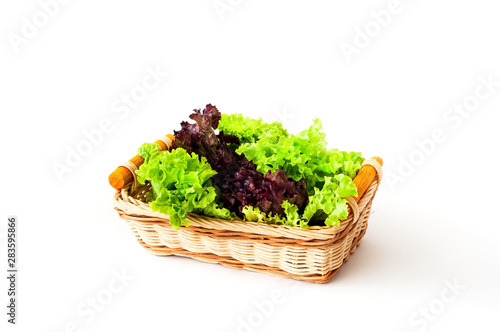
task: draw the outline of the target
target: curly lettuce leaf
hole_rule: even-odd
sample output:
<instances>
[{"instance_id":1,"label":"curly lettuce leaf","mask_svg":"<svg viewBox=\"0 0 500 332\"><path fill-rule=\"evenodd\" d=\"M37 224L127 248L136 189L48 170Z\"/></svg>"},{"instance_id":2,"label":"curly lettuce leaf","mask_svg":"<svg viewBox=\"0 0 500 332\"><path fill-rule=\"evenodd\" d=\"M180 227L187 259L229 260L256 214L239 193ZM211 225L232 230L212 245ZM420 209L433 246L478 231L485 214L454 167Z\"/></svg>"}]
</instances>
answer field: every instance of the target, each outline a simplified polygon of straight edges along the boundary
<instances>
[{"instance_id":1,"label":"curly lettuce leaf","mask_svg":"<svg viewBox=\"0 0 500 332\"><path fill-rule=\"evenodd\" d=\"M277 214L274 214L270 212L268 213L263 212L257 207L250 206L246 206L241 210L244 215L244 220L256 222L259 222L271 224L276 224L280 225L285 224L286 219L281 217Z\"/></svg>"},{"instance_id":2,"label":"curly lettuce leaf","mask_svg":"<svg viewBox=\"0 0 500 332\"><path fill-rule=\"evenodd\" d=\"M257 170L262 173L282 169L287 175L295 181L306 179L307 191L312 196L315 187L319 189L323 187L325 177L331 177L342 173L353 179L359 170L364 159L360 153L340 151L335 149L328 150L325 135L321 130L322 126L320 119L315 119L312 126L296 135L265 135L255 142L242 144L236 151L257 165Z\"/></svg>"},{"instance_id":3,"label":"curly lettuce leaf","mask_svg":"<svg viewBox=\"0 0 500 332\"><path fill-rule=\"evenodd\" d=\"M262 136L269 135L287 136L288 134L281 123L277 122L267 123L263 122L261 118L255 119L249 117L245 117L241 114L222 114L219 124L219 130L226 134L233 135L239 138L240 143L252 143L258 141Z\"/></svg>"},{"instance_id":4,"label":"curly lettuce leaf","mask_svg":"<svg viewBox=\"0 0 500 332\"><path fill-rule=\"evenodd\" d=\"M309 203L304 210L300 226L307 229L309 221L316 219L323 219L326 226L338 226L341 220L347 219L348 213L348 205L344 197L351 196L357 196L357 190L351 178L343 174L339 174L333 177L325 177L324 184L322 189L315 188L315 191L313 195L309 197Z\"/></svg>"},{"instance_id":5,"label":"curly lettuce leaf","mask_svg":"<svg viewBox=\"0 0 500 332\"><path fill-rule=\"evenodd\" d=\"M264 223L282 225L299 226L301 219L298 212L299 209L298 206L285 200L282 204L285 214L284 218L277 214L269 213L262 212L258 207L246 206L243 208L244 220L256 222L260 222Z\"/></svg>"},{"instance_id":6,"label":"curly lettuce leaf","mask_svg":"<svg viewBox=\"0 0 500 332\"><path fill-rule=\"evenodd\" d=\"M284 220L285 224L291 226L299 226L300 224L301 218L298 212L299 209L297 205L293 204L288 201L283 201L282 206L284 209L286 217Z\"/></svg>"},{"instance_id":7,"label":"curly lettuce leaf","mask_svg":"<svg viewBox=\"0 0 500 332\"><path fill-rule=\"evenodd\" d=\"M229 220L229 219L238 220L238 216L227 209L221 206L221 204L214 202L213 202L208 205L201 211L204 215L220 219L224 219Z\"/></svg>"},{"instance_id":8,"label":"curly lettuce leaf","mask_svg":"<svg viewBox=\"0 0 500 332\"><path fill-rule=\"evenodd\" d=\"M247 206L243 207L242 212L244 216L244 220L256 222L264 222L267 218L267 214L264 212L260 211L260 209L256 207L250 206Z\"/></svg>"},{"instance_id":9,"label":"curly lettuce leaf","mask_svg":"<svg viewBox=\"0 0 500 332\"><path fill-rule=\"evenodd\" d=\"M160 151L160 146L154 143L144 143L138 150L138 154L144 159L144 163L148 163L151 156L157 152L158 151Z\"/></svg>"},{"instance_id":10,"label":"curly lettuce leaf","mask_svg":"<svg viewBox=\"0 0 500 332\"><path fill-rule=\"evenodd\" d=\"M200 158L194 153L190 154L181 149L171 151L159 151L159 145L146 143L139 148L138 152L145 161L137 171L139 183L144 184L146 180L151 183L153 198L150 204L153 211L168 214L173 228L178 230L183 222L188 227L190 222L186 219L187 213L197 209L207 209L223 213L209 206L216 200L216 192L211 183L211 177L216 174L204 158Z\"/></svg>"}]
</instances>

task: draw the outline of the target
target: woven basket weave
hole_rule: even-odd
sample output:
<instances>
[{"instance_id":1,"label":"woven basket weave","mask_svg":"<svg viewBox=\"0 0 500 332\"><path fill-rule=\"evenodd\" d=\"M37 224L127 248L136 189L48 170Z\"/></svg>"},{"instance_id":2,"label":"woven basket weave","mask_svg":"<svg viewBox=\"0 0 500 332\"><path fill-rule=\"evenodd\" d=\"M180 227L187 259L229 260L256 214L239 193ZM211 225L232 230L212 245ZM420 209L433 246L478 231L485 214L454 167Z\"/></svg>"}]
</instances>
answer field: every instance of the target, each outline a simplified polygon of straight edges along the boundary
<instances>
[{"instance_id":1,"label":"woven basket weave","mask_svg":"<svg viewBox=\"0 0 500 332\"><path fill-rule=\"evenodd\" d=\"M329 281L357 248L366 231L372 203L378 186L379 178L377 175L359 201L356 209L359 213L350 213L348 218L335 227L325 226L313 226L305 230L298 227L251 222L222 220L193 214L189 214L187 218L190 222L190 227L181 226L181 230L173 230L169 222L169 216L161 213L153 212L145 200L145 192L150 189L146 186L141 186L131 195L131 185L116 191L113 201L115 208L122 219L126 220L140 244L147 250L156 255L174 255L190 257L204 262L217 263L230 267L255 271L272 275L319 283L323 283Z\"/></svg>"}]
</instances>

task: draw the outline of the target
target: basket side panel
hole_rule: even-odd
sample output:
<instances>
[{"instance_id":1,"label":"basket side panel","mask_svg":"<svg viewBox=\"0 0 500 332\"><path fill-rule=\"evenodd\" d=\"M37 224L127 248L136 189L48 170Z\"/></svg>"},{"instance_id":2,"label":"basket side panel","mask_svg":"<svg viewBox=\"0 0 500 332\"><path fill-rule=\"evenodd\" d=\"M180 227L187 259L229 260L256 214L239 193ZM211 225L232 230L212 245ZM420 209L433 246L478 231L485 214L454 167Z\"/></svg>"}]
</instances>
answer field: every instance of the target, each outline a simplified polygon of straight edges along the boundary
<instances>
[{"instance_id":1,"label":"basket side panel","mask_svg":"<svg viewBox=\"0 0 500 332\"><path fill-rule=\"evenodd\" d=\"M175 255L191 257L205 262L216 263L231 267L261 272L273 275L317 282L326 282L332 277L356 249L365 233L373 199L377 190L377 181L374 181L358 203L360 214L358 220L348 219L340 229L332 233L312 232L302 239L297 239L299 230L281 232L279 228L271 227L263 233L262 229L269 225L246 223L240 231L225 229L221 226L207 228L194 226L183 227L179 230L173 230L168 222L168 216L148 216L135 210L133 204L139 204L141 212L148 209L144 204L115 198L115 206L121 218L125 219L139 242L149 251L158 255ZM247 227L255 227L256 232L249 232ZM317 238L311 239L312 234L318 234ZM225 222L221 225L227 225L232 223ZM291 238L283 235L291 234Z\"/></svg>"},{"instance_id":2,"label":"basket side panel","mask_svg":"<svg viewBox=\"0 0 500 332\"><path fill-rule=\"evenodd\" d=\"M357 222L352 227L344 238L327 246L319 247L302 246L298 245L277 246L262 242L258 239L246 238L244 233L237 237L220 236L208 233L204 236L192 231L189 227L178 230L174 230L168 225L153 222L129 220L128 223L134 233L146 247L158 249L162 248L181 249L185 252L184 256L188 256L188 252L193 253L192 257L196 258L198 254L212 254L219 257L221 261L231 259L240 262L242 269L247 265L259 264L265 266L279 269L288 273L299 276L314 275L325 275L332 271L341 267L355 249L360 239L364 235L371 208L371 202L366 206Z\"/></svg>"}]
</instances>

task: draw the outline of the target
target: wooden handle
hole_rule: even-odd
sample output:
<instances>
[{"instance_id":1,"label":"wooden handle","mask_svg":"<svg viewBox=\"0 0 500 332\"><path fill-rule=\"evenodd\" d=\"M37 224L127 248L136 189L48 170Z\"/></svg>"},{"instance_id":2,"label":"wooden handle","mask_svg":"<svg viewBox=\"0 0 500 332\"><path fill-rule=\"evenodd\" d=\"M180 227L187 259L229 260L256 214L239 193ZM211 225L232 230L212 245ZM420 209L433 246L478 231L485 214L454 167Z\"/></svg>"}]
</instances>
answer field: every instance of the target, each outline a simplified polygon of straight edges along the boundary
<instances>
[{"instance_id":1,"label":"wooden handle","mask_svg":"<svg viewBox=\"0 0 500 332\"><path fill-rule=\"evenodd\" d=\"M119 166L109 175L108 180L112 187L118 190L122 189L129 183L133 181L133 176L128 168L123 166ZM139 154L128 160L131 162L138 168L143 164L144 160ZM167 148L166 143L160 140L153 142L160 146L160 150L166 150ZM170 134L165 135L173 141L176 140L174 136Z\"/></svg>"},{"instance_id":2,"label":"wooden handle","mask_svg":"<svg viewBox=\"0 0 500 332\"><path fill-rule=\"evenodd\" d=\"M364 165L361 169L358 174L353 181L356 186L358 192L358 196L354 198L356 202L360 202L359 201L365 192L373 181L377 174L376 170L373 166L369 165ZM376 160L383 167L383 161L381 157L377 157L370 158Z\"/></svg>"},{"instance_id":3,"label":"wooden handle","mask_svg":"<svg viewBox=\"0 0 500 332\"><path fill-rule=\"evenodd\" d=\"M362 197L377 175L377 170L372 166L367 164L362 167L357 175L353 181L357 189L358 197L350 196L355 200L357 204ZM383 167L383 162L382 158L378 157L372 157L372 159L378 162ZM348 206L348 213L349 215L353 213L351 206ZM343 234L347 233L350 229L350 226L344 230Z\"/></svg>"}]
</instances>

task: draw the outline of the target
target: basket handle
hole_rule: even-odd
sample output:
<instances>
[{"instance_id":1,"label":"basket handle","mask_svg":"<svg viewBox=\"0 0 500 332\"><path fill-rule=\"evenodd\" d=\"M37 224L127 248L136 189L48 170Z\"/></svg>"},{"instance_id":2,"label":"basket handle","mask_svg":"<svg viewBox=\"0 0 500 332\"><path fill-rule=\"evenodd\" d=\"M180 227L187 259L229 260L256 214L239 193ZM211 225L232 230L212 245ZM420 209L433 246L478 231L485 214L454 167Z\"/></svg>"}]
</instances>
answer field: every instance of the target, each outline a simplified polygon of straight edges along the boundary
<instances>
[{"instance_id":1,"label":"basket handle","mask_svg":"<svg viewBox=\"0 0 500 332\"><path fill-rule=\"evenodd\" d=\"M372 157L364 162L358 174L354 179L353 182L356 186L358 193L358 197L353 197L356 202L360 202L359 201L375 178L377 175L379 178L379 184L382 177L381 168L383 164L382 158L378 157Z\"/></svg>"},{"instance_id":2,"label":"basket handle","mask_svg":"<svg viewBox=\"0 0 500 332\"><path fill-rule=\"evenodd\" d=\"M348 215L353 214L353 221L340 235L343 236L349 232L353 226L357 221L360 215L360 211L357 204L360 200L377 175L379 180L378 185L380 184L382 177L382 168L383 162L382 158L378 157L373 157L364 161L359 172L353 181L357 189L358 195L357 197L351 196L345 198L348 204Z\"/></svg>"},{"instance_id":3,"label":"basket handle","mask_svg":"<svg viewBox=\"0 0 500 332\"><path fill-rule=\"evenodd\" d=\"M135 177L131 172L129 168L125 166L118 166L108 177L108 181L112 187L118 190L123 189L125 186L134 181ZM170 147L171 143L175 138L172 134L167 134L158 140L153 142L160 146L160 150L165 150ZM137 167L138 168L143 164L144 160L140 155L136 155L128 161Z\"/></svg>"}]
</instances>

